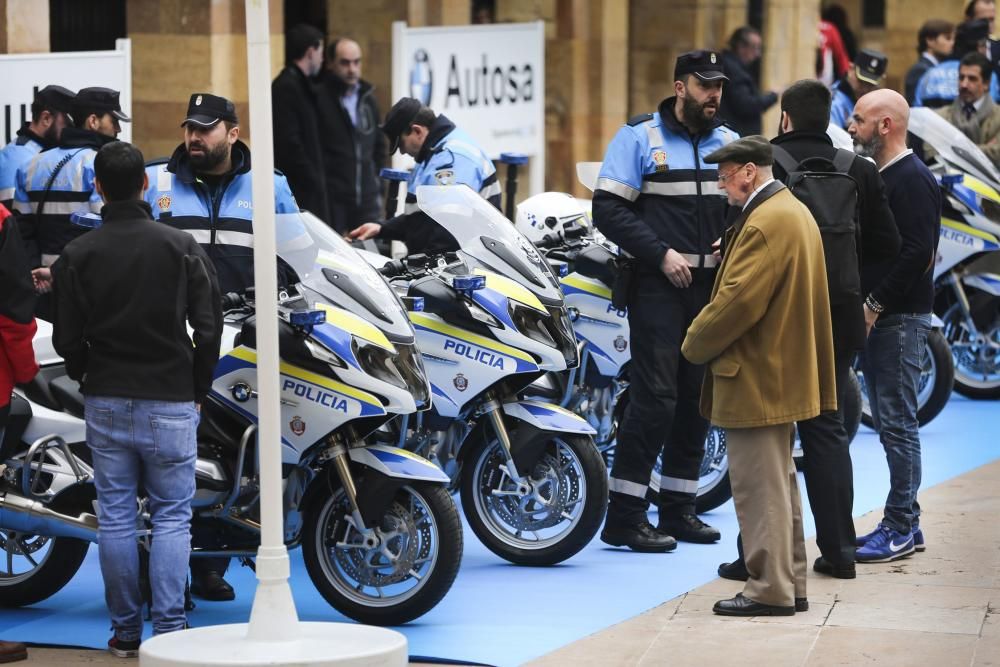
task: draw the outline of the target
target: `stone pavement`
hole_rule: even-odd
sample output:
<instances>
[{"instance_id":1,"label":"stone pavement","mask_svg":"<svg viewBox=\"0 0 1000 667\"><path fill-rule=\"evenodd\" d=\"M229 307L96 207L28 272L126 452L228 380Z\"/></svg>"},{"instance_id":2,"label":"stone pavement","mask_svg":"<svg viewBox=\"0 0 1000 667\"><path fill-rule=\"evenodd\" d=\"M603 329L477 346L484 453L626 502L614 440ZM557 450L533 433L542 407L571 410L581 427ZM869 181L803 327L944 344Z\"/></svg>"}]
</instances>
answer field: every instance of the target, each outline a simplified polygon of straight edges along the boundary
<instances>
[{"instance_id":1,"label":"stone pavement","mask_svg":"<svg viewBox=\"0 0 1000 667\"><path fill-rule=\"evenodd\" d=\"M872 665L1000 667L1000 460L920 493L924 513L921 522L927 541L927 551L893 563L858 565L858 579L845 581L810 573L808 588L810 610L792 617L739 619L715 616L710 610L715 601L740 592L741 583L718 579L638 616L569 645L528 664L532 667L709 666L724 664L782 666ZM23 664L67 667L136 664L114 658L105 652L62 649L29 649L29 660ZM857 519L858 532L868 532L882 515L878 510ZM818 554L813 543L809 545L810 563Z\"/></svg>"}]
</instances>

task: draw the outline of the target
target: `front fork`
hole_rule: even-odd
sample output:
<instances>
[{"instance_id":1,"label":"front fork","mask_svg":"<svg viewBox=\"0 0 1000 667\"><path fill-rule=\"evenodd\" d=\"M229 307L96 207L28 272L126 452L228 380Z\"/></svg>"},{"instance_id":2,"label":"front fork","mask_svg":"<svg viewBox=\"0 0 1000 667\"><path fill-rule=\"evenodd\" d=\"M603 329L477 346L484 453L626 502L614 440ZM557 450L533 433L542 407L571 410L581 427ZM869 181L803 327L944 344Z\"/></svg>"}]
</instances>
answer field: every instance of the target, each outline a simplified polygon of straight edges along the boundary
<instances>
[{"instance_id":1,"label":"front fork","mask_svg":"<svg viewBox=\"0 0 1000 667\"><path fill-rule=\"evenodd\" d=\"M503 420L502 403L494 394L479 410L489 419L503 450L506 461L505 465L507 474L517 486L519 494L523 495L530 492L531 486L517 471L512 454L512 447L509 433Z\"/></svg>"},{"instance_id":2,"label":"front fork","mask_svg":"<svg viewBox=\"0 0 1000 667\"><path fill-rule=\"evenodd\" d=\"M952 289L961 310L964 322L970 335L975 340L971 341L979 345L981 336L976 326L971 314L971 306L961 282L961 277L957 271L953 269L949 272L947 280Z\"/></svg>"},{"instance_id":3,"label":"front fork","mask_svg":"<svg viewBox=\"0 0 1000 667\"><path fill-rule=\"evenodd\" d=\"M332 460L333 464L349 502L351 511L348 520L352 525L363 537L365 547L371 549L376 548L380 542L374 529L366 526L359 506L357 488L349 466L348 448L344 441L332 435L326 440L329 447L320 459Z\"/></svg>"}]
</instances>

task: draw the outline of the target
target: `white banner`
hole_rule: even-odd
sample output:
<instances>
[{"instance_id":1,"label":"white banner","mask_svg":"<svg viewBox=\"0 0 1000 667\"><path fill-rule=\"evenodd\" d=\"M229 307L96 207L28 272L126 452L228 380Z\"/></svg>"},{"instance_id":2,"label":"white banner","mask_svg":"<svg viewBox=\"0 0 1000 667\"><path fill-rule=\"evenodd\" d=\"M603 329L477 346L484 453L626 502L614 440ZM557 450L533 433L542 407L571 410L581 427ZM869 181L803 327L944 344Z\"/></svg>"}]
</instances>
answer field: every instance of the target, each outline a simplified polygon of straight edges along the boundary
<instances>
[{"instance_id":1,"label":"white banner","mask_svg":"<svg viewBox=\"0 0 1000 667\"><path fill-rule=\"evenodd\" d=\"M131 53L130 39L117 39L115 51L70 52L0 55L0 70L3 74L4 83L0 88L0 105L3 109L3 130L0 136L3 146L11 141L24 122L30 121L30 108L35 91L47 85L60 85L74 91L87 87L100 86L120 91L120 102L123 112L132 118ZM118 138L125 141L131 141L131 123L121 123L122 131Z\"/></svg>"},{"instance_id":2,"label":"white banner","mask_svg":"<svg viewBox=\"0 0 1000 667\"><path fill-rule=\"evenodd\" d=\"M544 21L529 23L410 28L403 22L393 23L393 102L405 96L415 97L438 113L446 116L475 139L494 160L504 152L524 153L531 157L531 191L536 194L544 189L545 119L545 44Z\"/></svg>"}]
</instances>

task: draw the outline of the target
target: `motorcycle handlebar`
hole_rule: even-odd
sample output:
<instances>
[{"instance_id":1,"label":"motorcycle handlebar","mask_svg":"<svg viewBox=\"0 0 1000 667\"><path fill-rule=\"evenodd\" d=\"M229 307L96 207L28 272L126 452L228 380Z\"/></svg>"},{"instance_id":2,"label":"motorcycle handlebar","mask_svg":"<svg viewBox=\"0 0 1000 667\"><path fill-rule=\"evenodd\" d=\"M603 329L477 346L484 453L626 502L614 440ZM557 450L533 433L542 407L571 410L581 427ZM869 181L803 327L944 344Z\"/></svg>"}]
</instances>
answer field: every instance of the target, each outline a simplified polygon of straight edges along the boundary
<instances>
[{"instance_id":1,"label":"motorcycle handlebar","mask_svg":"<svg viewBox=\"0 0 1000 667\"><path fill-rule=\"evenodd\" d=\"M241 307L247 303L244 296L233 292L229 292L221 297L221 305L223 311L230 311Z\"/></svg>"}]
</instances>

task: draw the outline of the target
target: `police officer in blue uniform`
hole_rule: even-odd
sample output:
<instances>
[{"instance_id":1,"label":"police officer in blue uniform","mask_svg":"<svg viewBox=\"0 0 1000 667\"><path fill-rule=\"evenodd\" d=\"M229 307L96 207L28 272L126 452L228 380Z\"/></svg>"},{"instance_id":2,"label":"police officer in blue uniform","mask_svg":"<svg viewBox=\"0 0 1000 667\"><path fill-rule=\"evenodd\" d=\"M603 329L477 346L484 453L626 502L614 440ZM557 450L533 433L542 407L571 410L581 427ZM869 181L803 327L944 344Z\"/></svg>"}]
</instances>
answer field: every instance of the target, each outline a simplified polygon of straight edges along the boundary
<instances>
[{"instance_id":1,"label":"police officer in blue uniform","mask_svg":"<svg viewBox=\"0 0 1000 667\"><path fill-rule=\"evenodd\" d=\"M628 284L620 278L615 287L616 302L624 289L627 298L632 350L629 399L619 431L609 488L610 502L602 542L649 553L673 550L677 540L705 543L719 540L719 532L696 517L695 502L708 424L700 415L699 403L704 367L689 363L679 352L688 325L708 302L718 262L712 248L724 230L728 206L716 183L720 176L716 166L706 164L703 158L739 136L717 118L725 76L719 52L703 50L681 54L674 67L674 96L661 102L656 112L635 117L619 130L606 151L593 201L594 224L633 259ZM659 504L659 526L654 529L647 520L648 498ZM662 476L653 476L653 465L662 452Z\"/></svg>"},{"instance_id":2,"label":"police officer in blue uniform","mask_svg":"<svg viewBox=\"0 0 1000 667\"><path fill-rule=\"evenodd\" d=\"M409 253L430 253L455 249L455 241L447 232L417 207L416 188L421 185L467 185L499 209L500 205L501 189L493 162L471 137L443 115L437 115L417 99L406 97L398 101L387 114L382 128L390 143L390 156L398 147L401 152L414 158L417 163L408 178L405 212L381 224L372 222L363 224L349 233L349 239L364 240L375 237L406 242Z\"/></svg>"},{"instance_id":3,"label":"police officer in blue uniform","mask_svg":"<svg viewBox=\"0 0 1000 667\"><path fill-rule=\"evenodd\" d=\"M188 232L198 241L216 267L221 293L242 292L254 284L253 253L251 158L249 149L239 138L239 123L234 104L228 99L207 93L191 94L186 117L181 126L184 130L184 141L167 160L152 161L146 168L149 186L145 195L155 219ZM191 558L192 594L207 600L222 601L235 599L235 592L224 578L230 559L226 557L213 558ZM285 177L276 171L274 178L275 213L293 213L299 210ZM214 536L202 530L195 519L191 526L200 543L210 543Z\"/></svg>"},{"instance_id":4,"label":"police officer in blue uniform","mask_svg":"<svg viewBox=\"0 0 1000 667\"><path fill-rule=\"evenodd\" d=\"M70 124L69 116L75 93L61 86L49 85L37 91L31 106L31 121L26 123L17 132L17 137L0 151L0 203L12 210L17 169L27 163L42 150L57 146L63 129Z\"/></svg>"},{"instance_id":5,"label":"police officer in blue uniform","mask_svg":"<svg viewBox=\"0 0 1000 667\"><path fill-rule=\"evenodd\" d=\"M960 61L967 53L978 52L988 56L990 47L989 36L989 22L985 19L977 19L964 22L956 27L954 47L950 58L928 69L920 79L917 85L912 106L926 106L932 108L937 108L951 104L958 96L958 85ZM995 102L1000 102L1000 84L996 73L991 77L990 94Z\"/></svg>"},{"instance_id":6,"label":"police officer in blue uniform","mask_svg":"<svg viewBox=\"0 0 1000 667\"><path fill-rule=\"evenodd\" d=\"M95 189L93 162L98 150L107 143L115 141L121 130L120 123L132 121L121 109L118 91L102 87L90 87L79 90L70 106L73 125L62 130L57 147L42 151L18 169L15 178L14 208L20 215L21 230L28 243L31 267L43 267L41 277L47 279L48 267L56 260L66 244L86 232L87 228L73 225L70 215L75 212L100 213L104 201ZM50 319L50 297L44 294L37 302L36 314L44 319Z\"/></svg>"},{"instance_id":7,"label":"police officer in blue uniform","mask_svg":"<svg viewBox=\"0 0 1000 667\"><path fill-rule=\"evenodd\" d=\"M152 161L147 167L149 186L145 196L152 209L154 218L191 233L213 261L217 271L221 291L242 293L254 283L253 254L251 159L249 148L239 138L240 129L234 103L227 99L207 93L194 93L190 98L186 117L183 123L184 139L168 160ZM286 178L279 173L274 173L275 213L293 213L299 210Z\"/></svg>"},{"instance_id":8,"label":"police officer in blue uniform","mask_svg":"<svg viewBox=\"0 0 1000 667\"><path fill-rule=\"evenodd\" d=\"M831 123L846 130L851 121L854 107L858 98L880 87L887 69L888 59L883 53L869 49L862 49L858 54L852 66L844 77L833 85L830 118Z\"/></svg>"}]
</instances>

